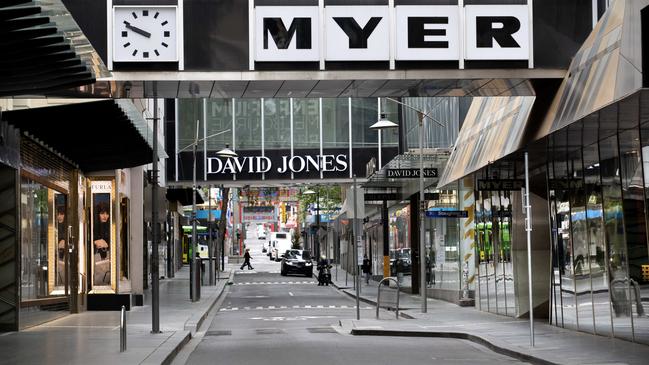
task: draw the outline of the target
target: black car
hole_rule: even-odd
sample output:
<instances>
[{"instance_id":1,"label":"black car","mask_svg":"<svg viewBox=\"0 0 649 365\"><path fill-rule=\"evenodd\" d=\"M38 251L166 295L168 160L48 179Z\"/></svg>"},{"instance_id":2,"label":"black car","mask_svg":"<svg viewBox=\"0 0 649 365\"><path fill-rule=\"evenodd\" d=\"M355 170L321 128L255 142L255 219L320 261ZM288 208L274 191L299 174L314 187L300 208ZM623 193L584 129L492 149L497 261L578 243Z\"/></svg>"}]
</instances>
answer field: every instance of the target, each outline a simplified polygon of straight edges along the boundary
<instances>
[{"instance_id":1,"label":"black car","mask_svg":"<svg viewBox=\"0 0 649 365\"><path fill-rule=\"evenodd\" d=\"M405 275L409 275L412 273L412 269L411 252L410 248L402 248L398 249L390 249L390 266L391 276L396 276L399 271Z\"/></svg>"},{"instance_id":2,"label":"black car","mask_svg":"<svg viewBox=\"0 0 649 365\"><path fill-rule=\"evenodd\" d=\"M294 249L286 251L281 261L281 275L285 276L289 274L300 274L304 275L308 277L312 277L313 273L313 263L311 258L310 251Z\"/></svg>"}]
</instances>

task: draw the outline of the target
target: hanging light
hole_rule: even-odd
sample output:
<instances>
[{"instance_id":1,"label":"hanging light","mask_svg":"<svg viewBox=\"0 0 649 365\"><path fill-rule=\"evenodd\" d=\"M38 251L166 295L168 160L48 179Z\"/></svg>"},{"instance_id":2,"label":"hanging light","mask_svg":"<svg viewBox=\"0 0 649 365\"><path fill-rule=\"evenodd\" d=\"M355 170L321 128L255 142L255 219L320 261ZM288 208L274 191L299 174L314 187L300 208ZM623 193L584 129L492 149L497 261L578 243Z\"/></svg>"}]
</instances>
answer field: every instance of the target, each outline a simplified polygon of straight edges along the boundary
<instances>
[{"instance_id":1,"label":"hanging light","mask_svg":"<svg viewBox=\"0 0 649 365\"><path fill-rule=\"evenodd\" d=\"M238 157L238 154L230 149L228 144L225 145L227 146L223 149L217 152L216 154L218 157L229 158L234 158Z\"/></svg>"},{"instance_id":2,"label":"hanging light","mask_svg":"<svg viewBox=\"0 0 649 365\"><path fill-rule=\"evenodd\" d=\"M386 118L386 114L382 113L380 119L375 123L369 127L369 129L376 130L380 130L384 129L395 128L399 125L391 121Z\"/></svg>"}]
</instances>

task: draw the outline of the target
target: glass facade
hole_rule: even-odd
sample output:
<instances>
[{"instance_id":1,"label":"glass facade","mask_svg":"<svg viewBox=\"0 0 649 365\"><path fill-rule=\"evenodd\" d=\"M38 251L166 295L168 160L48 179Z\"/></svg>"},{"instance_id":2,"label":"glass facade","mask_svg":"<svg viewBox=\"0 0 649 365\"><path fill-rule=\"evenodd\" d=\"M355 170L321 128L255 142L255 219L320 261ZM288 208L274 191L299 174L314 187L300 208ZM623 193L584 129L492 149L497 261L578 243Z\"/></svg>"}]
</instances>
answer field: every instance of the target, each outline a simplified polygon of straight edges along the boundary
<instances>
[{"instance_id":1,"label":"glass facade","mask_svg":"<svg viewBox=\"0 0 649 365\"><path fill-rule=\"evenodd\" d=\"M646 315L649 305L649 263L647 239L647 176L647 163L649 156L649 124L636 125L632 114L629 123L618 121L621 128L602 128L610 124L601 123L598 134L596 124L587 120L572 125L548 137L548 158L547 169L552 246L552 271L550 301L550 321L555 325L601 335L611 336L649 344L649 320ZM605 114L600 113L600 124Z\"/></svg>"},{"instance_id":2,"label":"glass facade","mask_svg":"<svg viewBox=\"0 0 649 365\"><path fill-rule=\"evenodd\" d=\"M294 156L317 155L322 148L323 154L346 155L349 169L323 173L324 178L350 178L354 173L360 177L364 176L365 163L378 154L380 141L382 160L387 162L397 154L399 145L399 129L384 130L379 133L368 128L379 119L381 113L398 122L404 121L403 126L417 127L418 115L382 98L264 98L260 99L177 99L177 115L178 121L176 139L178 152L176 162L177 175L169 180L187 179L192 165L191 146L198 130L197 171L205 170L203 177L207 178L208 164L203 160L227 145L242 156L265 156L275 160L291 151ZM459 121L457 98L408 98L407 102L426 108L437 119L447 121L447 127L440 127L431 122L424 132L435 142L424 147L448 147L457 136ZM236 178L243 180L256 178L253 172L240 172ZM265 179L284 178L273 171L265 173ZM293 179L314 177L307 174L295 173ZM416 127L411 134L417 137ZM205 149L209 154L203 155Z\"/></svg>"}]
</instances>

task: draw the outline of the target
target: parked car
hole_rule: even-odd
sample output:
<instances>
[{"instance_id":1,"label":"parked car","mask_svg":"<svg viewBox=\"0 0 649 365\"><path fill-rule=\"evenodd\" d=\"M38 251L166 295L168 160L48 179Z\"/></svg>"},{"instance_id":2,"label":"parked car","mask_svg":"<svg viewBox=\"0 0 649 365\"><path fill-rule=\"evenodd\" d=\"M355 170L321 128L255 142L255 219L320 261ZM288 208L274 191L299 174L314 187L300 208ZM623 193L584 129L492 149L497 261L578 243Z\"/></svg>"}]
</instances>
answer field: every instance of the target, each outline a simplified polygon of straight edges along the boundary
<instances>
[{"instance_id":1,"label":"parked car","mask_svg":"<svg viewBox=\"0 0 649 365\"><path fill-rule=\"evenodd\" d=\"M390 268L391 276L396 276L397 272L397 267L399 267L399 271L405 275L412 274L411 248L401 248L399 249L390 249ZM399 260L399 266L397 264Z\"/></svg>"},{"instance_id":2,"label":"parked car","mask_svg":"<svg viewBox=\"0 0 649 365\"><path fill-rule=\"evenodd\" d=\"M313 264L311 256L309 251L303 250L291 249L287 250L283 256L281 263L281 275L285 276L289 274L300 274L304 275L308 277L312 277L313 273Z\"/></svg>"}]
</instances>

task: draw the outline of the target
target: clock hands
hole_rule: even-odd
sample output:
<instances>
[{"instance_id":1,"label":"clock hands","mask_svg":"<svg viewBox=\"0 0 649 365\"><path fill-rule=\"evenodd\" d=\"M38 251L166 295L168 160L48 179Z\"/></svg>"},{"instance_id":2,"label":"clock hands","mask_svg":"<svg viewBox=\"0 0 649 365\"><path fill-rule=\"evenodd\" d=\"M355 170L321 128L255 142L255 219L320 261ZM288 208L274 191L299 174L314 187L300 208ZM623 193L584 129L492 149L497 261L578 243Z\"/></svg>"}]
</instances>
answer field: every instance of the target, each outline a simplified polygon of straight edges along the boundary
<instances>
[{"instance_id":1,"label":"clock hands","mask_svg":"<svg viewBox=\"0 0 649 365\"><path fill-rule=\"evenodd\" d=\"M124 22L124 23L127 29L129 29L147 38L150 38L152 34L139 28L131 25L129 22L125 21Z\"/></svg>"}]
</instances>

